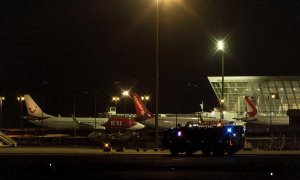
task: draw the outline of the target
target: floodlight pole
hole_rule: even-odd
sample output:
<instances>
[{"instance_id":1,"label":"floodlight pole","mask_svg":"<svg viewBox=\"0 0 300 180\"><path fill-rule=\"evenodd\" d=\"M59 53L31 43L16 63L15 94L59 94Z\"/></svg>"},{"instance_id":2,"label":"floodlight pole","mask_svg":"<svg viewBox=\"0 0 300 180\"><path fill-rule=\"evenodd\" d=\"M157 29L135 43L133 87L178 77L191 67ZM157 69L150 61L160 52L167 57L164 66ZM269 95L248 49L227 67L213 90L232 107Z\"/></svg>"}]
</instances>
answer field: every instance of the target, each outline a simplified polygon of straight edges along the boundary
<instances>
[{"instance_id":1,"label":"floodlight pole","mask_svg":"<svg viewBox=\"0 0 300 180\"><path fill-rule=\"evenodd\" d=\"M158 147L158 111L159 107L158 109L159 94L158 96L159 88L159 66L158 61L159 63L158 52L159 45L158 41L158 37L159 23L158 16L159 0L156 0L156 97L155 114L155 147Z\"/></svg>"},{"instance_id":2,"label":"floodlight pole","mask_svg":"<svg viewBox=\"0 0 300 180\"><path fill-rule=\"evenodd\" d=\"M1 96L0 97L0 110L1 114L0 119L0 123L1 127L4 127L4 122L2 122L3 120L3 109L2 104L3 106L3 100L5 100L5 98Z\"/></svg>"},{"instance_id":3,"label":"floodlight pole","mask_svg":"<svg viewBox=\"0 0 300 180\"><path fill-rule=\"evenodd\" d=\"M223 119L224 119L223 109L224 101L224 51L222 50L221 54L222 52L222 86L221 99L220 106L221 104L220 108L221 106L221 114L220 118Z\"/></svg>"},{"instance_id":4,"label":"floodlight pole","mask_svg":"<svg viewBox=\"0 0 300 180\"><path fill-rule=\"evenodd\" d=\"M23 96L19 96L18 98L17 96L17 99L20 103L20 119L21 117L20 122L20 127L23 128L23 121L22 117L23 113L22 110L23 112L22 107L23 104L21 103L24 101L24 97Z\"/></svg>"},{"instance_id":5,"label":"floodlight pole","mask_svg":"<svg viewBox=\"0 0 300 180\"><path fill-rule=\"evenodd\" d=\"M221 52L222 60L221 58L222 64L222 78L221 93L220 108L220 119L221 121L224 117L223 111L224 99L224 44L223 40L219 40L218 42L217 40L217 50L220 50Z\"/></svg>"},{"instance_id":6,"label":"floodlight pole","mask_svg":"<svg viewBox=\"0 0 300 180\"><path fill-rule=\"evenodd\" d=\"M96 126L97 112L97 90L95 90L94 93L94 117L95 115L94 124L94 131L96 131Z\"/></svg>"}]
</instances>

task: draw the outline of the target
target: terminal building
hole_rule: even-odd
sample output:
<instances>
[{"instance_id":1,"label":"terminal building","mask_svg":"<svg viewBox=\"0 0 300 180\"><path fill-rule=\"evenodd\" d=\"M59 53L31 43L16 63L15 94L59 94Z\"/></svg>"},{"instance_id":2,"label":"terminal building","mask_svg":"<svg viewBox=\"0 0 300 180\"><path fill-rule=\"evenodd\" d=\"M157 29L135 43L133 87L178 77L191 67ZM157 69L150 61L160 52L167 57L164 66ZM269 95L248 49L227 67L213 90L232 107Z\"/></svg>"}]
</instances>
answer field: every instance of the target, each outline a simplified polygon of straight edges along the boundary
<instances>
[{"instance_id":1,"label":"terminal building","mask_svg":"<svg viewBox=\"0 0 300 180\"><path fill-rule=\"evenodd\" d=\"M291 118L288 117L288 111L296 111L300 109L300 76L224 76L224 103L223 110L230 112L235 112L238 118L240 116L245 116L245 112L247 111L247 105L244 96L249 96L256 107L258 111L258 115L273 118L273 124L275 120L282 121L284 119L290 119L286 122L291 125L292 124ZM207 77L218 99L221 99L222 87L222 77ZM300 122L296 121L292 123Z\"/></svg>"}]
</instances>

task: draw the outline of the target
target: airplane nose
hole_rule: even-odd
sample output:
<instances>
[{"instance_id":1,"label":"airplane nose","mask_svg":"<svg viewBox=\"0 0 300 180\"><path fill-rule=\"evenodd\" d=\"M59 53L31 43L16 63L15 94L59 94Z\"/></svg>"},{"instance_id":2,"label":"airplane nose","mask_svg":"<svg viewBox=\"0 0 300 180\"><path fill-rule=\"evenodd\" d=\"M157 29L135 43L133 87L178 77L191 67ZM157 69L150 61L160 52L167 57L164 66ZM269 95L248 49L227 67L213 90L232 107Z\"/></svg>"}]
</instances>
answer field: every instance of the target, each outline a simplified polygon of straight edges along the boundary
<instances>
[{"instance_id":1,"label":"airplane nose","mask_svg":"<svg viewBox=\"0 0 300 180\"><path fill-rule=\"evenodd\" d=\"M140 123L137 124L138 128L138 129L142 129L146 126Z\"/></svg>"},{"instance_id":2,"label":"airplane nose","mask_svg":"<svg viewBox=\"0 0 300 180\"><path fill-rule=\"evenodd\" d=\"M135 125L127 129L132 130L136 130L143 129L145 126L143 124L136 122L135 121Z\"/></svg>"},{"instance_id":3,"label":"airplane nose","mask_svg":"<svg viewBox=\"0 0 300 180\"><path fill-rule=\"evenodd\" d=\"M134 129L143 129L145 126L143 124L136 122L136 125L132 127L134 127Z\"/></svg>"}]
</instances>

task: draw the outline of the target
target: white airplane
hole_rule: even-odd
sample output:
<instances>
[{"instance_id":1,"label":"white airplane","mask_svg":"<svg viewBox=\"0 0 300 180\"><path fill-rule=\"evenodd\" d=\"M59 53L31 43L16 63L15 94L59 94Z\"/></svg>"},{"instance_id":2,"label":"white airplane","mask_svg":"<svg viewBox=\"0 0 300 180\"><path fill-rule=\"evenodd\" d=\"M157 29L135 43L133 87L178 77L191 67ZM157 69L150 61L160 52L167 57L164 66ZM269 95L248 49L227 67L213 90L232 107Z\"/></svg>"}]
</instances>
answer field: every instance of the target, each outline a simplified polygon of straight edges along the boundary
<instances>
[{"instance_id":1,"label":"white airplane","mask_svg":"<svg viewBox=\"0 0 300 180\"><path fill-rule=\"evenodd\" d=\"M255 106L249 98L248 96L244 96L244 98L247 104L248 110L252 110L250 111L248 111L242 115L239 113L231 111L225 111L223 112L224 118L225 119L229 120L230 119L245 121L252 120L256 119L257 111L256 107ZM204 118L209 116L218 119L220 118L220 111L214 111L210 112L204 112L203 114Z\"/></svg>"},{"instance_id":2,"label":"white airplane","mask_svg":"<svg viewBox=\"0 0 300 180\"><path fill-rule=\"evenodd\" d=\"M236 113L234 112L226 112L225 116L224 114L225 119L231 119L231 118L240 120L247 123L248 124L270 125L288 125L289 123L289 117L286 115L272 115L271 113L267 114L268 113L264 114L260 113L254 104L248 96L246 96L244 97L248 106L247 110L248 109L250 108L252 110L249 112L247 112L247 116L236 118ZM219 114L218 112L214 112L214 114L218 116Z\"/></svg>"},{"instance_id":3,"label":"white airplane","mask_svg":"<svg viewBox=\"0 0 300 180\"><path fill-rule=\"evenodd\" d=\"M198 116L192 117L187 117L177 116L179 117L173 116L172 117L164 116L160 115L158 118L158 128L162 129L166 129L174 127L179 124L181 125L183 124L184 125L191 122L193 123L197 123L199 122L208 124L227 123L233 123L241 125L245 125L245 122L238 120L233 120L235 119L230 120L226 120L224 119L220 120L219 118L203 118L201 114L197 117ZM148 127L155 127L155 118L154 116L146 107L139 96L135 93L131 94L135 106L137 117L141 118L140 119L139 123L140 122L147 126Z\"/></svg>"},{"instance_id":4,"label":"white airplane","mask_svg":"<svg viewBox=\"0 0 300 180\"><path fill-rule=\"evenodd\" d=\"M248 124L252 124L271 125L289 125L289 118L290 117L281 115L282 116L275 115L277 116L270 114L272 113L267 114L263 114L259 113L256 107L252 101L250 100L248 96L245 96L245 99L247 103L251 108L252 109L252 113L248 113L249 117L243 118L241 118L241 120L248 123Z\"/></svg>"},{"instance_id":5,"label":"white airplane","mask_svg":"<svg viewBox=\"0 0 300 180\"><path fill-rule=\"evenodd\" d=\"M58 116L58 117L47 114L43 112L41 108L37 105L30 95L23 95L26 103L28 114L27 118L29 122L39 126L50 128L61 129L92 129L110 131L118 131L135 130L139 130L144 128L145 126L140 123L135 121L135 119L129 118L120 117L100 118L76 117L64 117Z\"/></svg>"}]
</instances>

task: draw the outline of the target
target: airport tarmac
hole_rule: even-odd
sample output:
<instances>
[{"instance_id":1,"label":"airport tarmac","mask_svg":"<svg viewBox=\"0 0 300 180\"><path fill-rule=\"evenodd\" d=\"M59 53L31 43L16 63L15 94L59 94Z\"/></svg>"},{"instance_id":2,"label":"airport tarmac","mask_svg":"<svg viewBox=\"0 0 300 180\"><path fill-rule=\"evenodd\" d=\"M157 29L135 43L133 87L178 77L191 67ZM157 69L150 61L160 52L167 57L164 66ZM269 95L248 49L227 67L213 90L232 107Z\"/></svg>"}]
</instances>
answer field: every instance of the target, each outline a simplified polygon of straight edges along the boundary
<instances>
[{"instance_id":1,"label":"airport tarmac","mask_svg":"<svg viewBox=\"0 0 300 180\"><path fill-rule=\"evenodd\" d=\"M117 152L114 148L111 153L103 152L103 149L92 147L63 147L59 148L53 147L4 147L0 149L0 179L73 179L151 179L203 179L251 179L255 178L262 179L300 179L300 151L261 151L257 150L247 151L242 151L234 156L215 157L213 156L207 157L199 153L192 157L188 157L183 154L173 158L167 151L142 150L138 152L133 149L125 149L124 152Z\"/></svg>"},{"instance_id":2,"label":"airport tarmac","mask_svg":"<svg viewBox=\"0 0 300 180\"><path fill-rule=\"evenodd\" d=\"M107 152L104 152L102 148L92 147L42 147L36 146L38 147L0 147L0 155L7 154L16 154L14 155L20 154L24 155L28 154L28 155L32 154L49 155L58 155L60 154L65 155L69 154L70 155L88 155L107 154ZM238 155L300 155L300 151L270 150L270 151L255 149L250 150L252 151L248 151L242 150L236 153ZM137 154L135 155L142 154L154 154L152 155L159 154L163 154L170 155L170 154L169 150L153 149L142 149L144 148L136 149L124 149L123 151L119 151L113 148L112 148L111 152L108 153L111 154ZM203 154L199 151L198 150L196 154Z\"/></svg>"}]
</instances>

